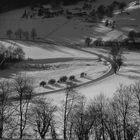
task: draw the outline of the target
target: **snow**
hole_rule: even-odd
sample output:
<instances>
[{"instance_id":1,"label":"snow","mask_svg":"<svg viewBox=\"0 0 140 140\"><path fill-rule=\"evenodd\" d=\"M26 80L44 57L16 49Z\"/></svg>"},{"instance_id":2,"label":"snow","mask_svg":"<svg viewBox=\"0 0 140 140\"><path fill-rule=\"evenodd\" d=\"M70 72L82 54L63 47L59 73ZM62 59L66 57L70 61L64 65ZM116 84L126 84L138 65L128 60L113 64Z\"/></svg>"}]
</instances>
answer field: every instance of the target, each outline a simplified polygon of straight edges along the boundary
<instances>
[{"instance_id":1,"label":"snow","mask_svg":"<svg viewBox=\"0 0 140 140\"><path fill-rule=\"evenodd\" d=\"M127 65L122 66L122 67L118 73L99 81L99 82L94 83L89 86L88 86L78 89L79 94L80 93L86 97L88 101L93 99L93 98L97 96L101 93L103 94L107 97L112 97L115 92L119 87L121 84L126 85L134 84L137 80L138 82L140 78L140 57L139 53L133 52L125 52L124 55L125 59L126 57L125 64ZM55 94L49 95L44 96L46 97L53 98L55 103L56 102L59 105L64 98L64 92L62 93ZM91 51L91 50L97 53L99 53L103 55L107 56L107 54L105 50L104 52L94 48L89 50Z\"/></svg>"},{"instance_id":2,"label":"snow","mask_svg":"<svg viewBox=\"0 0 140 140\"><path fill-rule=\"evenodd\" d=\"M134 5L134 3L131 3L126 10L130 13L130 16L125 13L121 14L116 14L113 18L116 22L116 29L111 31L111 28L105 27L102 22L101 24L93 23L87 23L78 19L73 18L69 20L64 17L59 17L46 19L42 19L38 17L31 19L22 19L20 18L24 11L24 9L20 9L2 14L0 16L0 28L1 30L0 37L5 37L7 29L12 29L14 33L18 28L22 28L26 31L30 32L33 27L37 29L38 36L46 39L50 39L60 41L64 41L72 43L79 43L83 44L86 36L90 36L93 40L100 37L104 40L116 39L125 38L129 30L135 30L139 31L140 21L139 17L140 13L139 5ZM83 94L89 99L93 98L100 93L104 93L106 96L111 97L117 88L120 84L124 84L128 85L134 82L140 78L139 75L140 63L139 65L140 58L139 53L129 52L125 52L124 56L127 58L125 63L126 65L121 68L120 72L116 75L111 76L91 85L87 87L82 88L78 90L81 94ZM74 57L85 58L91 58L95 59L98 57L69 48L67 48L61 45L56 46L52 44L34 43L28 42L16 41L16 44L22 47L26 54L26 58L40 59L53 58L65 58L69 57L74 58ZM51 78L57 78L63 74L68 75L73 74L77 75L82 71L89 71L87 67L79 67L75 68L71 67L64 70L52 71L41 71L43 70L37 71L27 72L28 75L37 79L37 81L46 80L46 81ZM64 97L64 92L56 94L48 95L44 97L52 97L56 103L60 103L60 102ZM90 68L91 75L96 79L97 73L102 71L101 65L97 65ZM107 50L96 48L85 48L89 50L103 55L108 56ZM100 0L96 7L101 4L107 5L113 2L113 0ZM37 87L37 90L42 91L46 91L46 89L39 87ZM133 0L125 0L125 2L133 2ZM4 75L6 71L0 73L0 75ZM9 45L8 42L4 42L6 46ZM15 71L12 71L11 76L13 76ZM96 70L92 72L93 68ZM36 82L36 86L39 83Z\"/></svg>"},{"instance_id":3,"label":"snow","mask_svg":"<svg viewBox=\"0 0 140 140\"><path fill-rule=\"evenodd\" d=\"M66 58L71 57L71 58L75 57L80 58L80 57L85 58L92 58L96 59L97 57L91 54L90 54L80 51L70 48L68 48L63 46L59 46L51 44L37 43L30 42L16 41L10 41L6 40L8 41L0 41L0 43L4 45L5 46L10 46L10 45L18 47L19 45L22 48L25 53L26 58L38 59L55 58Z\"/></svg>"}]
</instances>

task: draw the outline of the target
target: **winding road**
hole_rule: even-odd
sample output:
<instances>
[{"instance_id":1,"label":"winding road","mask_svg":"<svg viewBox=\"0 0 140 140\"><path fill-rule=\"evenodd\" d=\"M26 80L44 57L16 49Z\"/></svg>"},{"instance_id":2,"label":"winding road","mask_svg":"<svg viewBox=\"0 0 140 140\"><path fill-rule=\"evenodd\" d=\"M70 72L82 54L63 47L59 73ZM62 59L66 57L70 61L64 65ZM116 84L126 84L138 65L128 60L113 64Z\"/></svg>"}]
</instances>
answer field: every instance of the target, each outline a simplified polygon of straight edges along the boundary
<instances>
[{"instance_id":1,"label":"winding road","mask_svg":"<svg viewBox=\"0 0 140 140\"><path fill-rule=\"evenodd\" d=\"M95 55L106 60L108 62L109 62L111 67L110 68L108 72L101 76L95 79L81 84L74 86L74 88L79 88L91 85L104 79L114 74L113 64L114 64L113 60L107 57L97 53L91 52L89 51L76 46L76 45L71 44L66 42L61 42L46 40L44 41L34 41L36 42L45 43L49 44L62 45L69 48L76 49L76 50L84 52ZM44 95L58 93L62 92L66 90L66 88L63 88L61 89L56 90L52 91L39 93L34 94L33 97ZM17 97L12 97L9 99L13 100L17 100Z\"/></svg>"}]
</instances>

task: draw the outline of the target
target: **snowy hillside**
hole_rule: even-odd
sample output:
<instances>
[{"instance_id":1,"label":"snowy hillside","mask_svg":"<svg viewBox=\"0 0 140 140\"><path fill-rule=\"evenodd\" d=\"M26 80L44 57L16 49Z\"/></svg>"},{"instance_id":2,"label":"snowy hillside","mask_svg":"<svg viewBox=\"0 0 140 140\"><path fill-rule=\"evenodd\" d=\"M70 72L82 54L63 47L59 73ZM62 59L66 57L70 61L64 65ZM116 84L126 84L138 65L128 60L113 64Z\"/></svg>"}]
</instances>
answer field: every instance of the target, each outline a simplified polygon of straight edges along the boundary
<instances>
[{"instance_id":1,"label":"snowy hillside","mask_svg":"<svg viewBox=\"0 0 140 140\"><path fill-rule=\"evenodd\" d=\"M35 43L27 41L28 42L18 41L12 41L6 40L4 41L0 41L0 45L1 44L7 47L13 45L11 46L16 47L20 46L23 50L25 53L25 58L38 59L56 58L90 58L94 59L97 57L80 51L75 50L71 48L69 48L62 46L50 44L40 43Z\"/></svg>"},{"instance_id":2,"label":"snowy hillside","mask_svg":"<svg viewBox=\"0 0 140 140\"><path fill-rule=\"evenodd\" d=\"M139 17L140 13L140 6L135 4L135 1L129 0L125 1L125 2L129 3L127 7L123 13L116 12L112 20L116 20L116 27L113 31L110 27L105 27L103 23L99 23L87 22L77 18L68 19L63 15L57 17L49 18L41 18L37 16L31 19L25 19L21 17L25 10L29 9L28 7L21 9L16 10L1 14L0 17L0 37L6 37L6 32L9 28L14 32L19 28L24 30L30 32L32 28L36 29L39 38L50 39L57 41L65 41L71 43L76 43L80 44L80 43L84 44L84 41L87 36L90 36L93 40L96 38L102 38L105 40L116 39L120 39L125 37L130 30L136 30L136 31L140 30L140 21ZM26 58L42 59L51 58L57 58L78 57L87 58L85 57L96 59L97 57L89 54L77 51L73 49L69 49L62 46L59 46L47 44L36 43L16 41L16 45L18 45L22 47L26 54ZM107 82L103 80L97 87L93 86L80 90L85 95L87 90L89 99L92 95L93 89L97 94L103 91L107 91L106 94L111 93L109 95L113 92L120 83L124 83L124 81L128 81L127 84L129 84L133 81L132 79L120 76L113 76L115 77L108 78ZM108 0L100 0L94 5L97 6L103 4L108 5L114 1ZM129 61L133 60L132 56L137 56L139 61L139 54L135 55L130 53L130 54L126 56ZM92 49L94 50L89 50L94 52L101 53L100 50ZM44 76L44 73L42 72L42 76L38 76L41 80ZM126 71L126 68L122 68L122 73ZM113 87L109 90L104 90L107 88L106 87ZM64 8L71 8L72 10L73 6L68 6ZM77 7L81 5L76 5L73 7ZM134 75L131 73L133 77L139 75ZM114 79L116 82L116 84L113 83ZM133 69L137 71L137 67ZM103 55L107 55L104 52ZM99 70L97 66L97 71ZM77 73L77 71L73 73ZM134 63L134 61L131 62Z\"/></svg>"}]
</instances>

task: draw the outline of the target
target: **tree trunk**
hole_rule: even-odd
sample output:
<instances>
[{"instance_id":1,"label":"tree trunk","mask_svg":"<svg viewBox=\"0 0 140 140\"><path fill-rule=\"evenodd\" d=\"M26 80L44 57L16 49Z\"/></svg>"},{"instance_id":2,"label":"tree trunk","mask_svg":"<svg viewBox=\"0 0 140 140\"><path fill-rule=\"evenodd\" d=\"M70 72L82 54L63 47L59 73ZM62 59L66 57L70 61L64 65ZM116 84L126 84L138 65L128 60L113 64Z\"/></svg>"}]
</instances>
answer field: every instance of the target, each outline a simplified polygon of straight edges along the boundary
<instances>
[{"instance_id":1,"label":"tree trunk","mask_svg":"<svg viewBox=\"0 0 140 140\"><path fill-rule=\"evenodd\" d=\"M66 122L64 125L63 136L64 134L64 140L67 140L66 127Z\"/></svg>"},{"instance_id":2,"label":"tree trunk","mask_svg":"<svg viewBox=\"0 0 140 140\"><path fill-rule=\"evenodd\" d=\"M3 127L1 123L0 125L0 139L2 139L3 131Z\"/></svg>"},{"instance_id":3,"label":"tree trunk","mask_svg":"<svg viewBox=\"0 0 140 140\"><path fill-rule=\"evenodd\" d=\"M124 136L124 140L128 140L126 138L126 127L125 118L123 121L123 130Z\"/></svg>"},{"instance_id":4,"label":"tree trunk","mask_svg":"<svg viewBox=\"0 0 140 140\"><path fill-rule=\"evenodd\" d=\"M70 128L70 130L69 135L71 136L69 136L70 140L72 139L72 131L73 123L71 123Z\"/></svg>"},{"instance_id":5,"label":"tree trunk","mask_svg":"<svg viewBox=\"0 0 140 140\"><path fill-rule=\"evenodd\" d=\"M139 102L139 117L140 115L140 100Z\"/></svg>"},{"instance_id":6,"label":"tree trunk","mask_svg":"<svg viewBox=\"0 0 140 140\"><path fill-rule=\"evenodd\" d=\"M23 122L22 114L23 116L22 111L22 97L20 97L20 139L22 139L23 133L23 128L22 130L23 125L22 120Z\"/></svg>"},{"instance_id":7,"label":"tree trunk","mask_svg":"<svg viewBox=\"0 0 140 140\"><path fill-rule=\"evenodd\" d=\"M40 135L41 139L45 139L45 135Z\"/></svg>"},{"instance_id":8,"label":"tree trunk","mask_svg":"<svg viewBox=\"0 0 140 140\"><path fill-rule=\"evenodd\" d=\"M83 140L89 140L89 137L87 132L85 135L85 139Z\"/></svg>"},{"instance_id":9,"label":"tree trunk","mask_svg":"<svg viewBox=\"0 0 140 140\"><path fill-rule=\"evenodd\" d=\"M66 93L66 100L65 104L64 117L64 125L63 136L64 140L67 140L67 112L68 98L68 94L70 93Z\"/></svg>"},{"instance_id":10,"label":"tree trunk","mask_svg":"<svg viewBox=\"0 0 140 140\"><path fill-rule=\"evenodd\" d=\"M55 140L56 140L57 136L55 129L52 125L51 127L51 131L52 139Z\"/></svg>"}]
</instances>

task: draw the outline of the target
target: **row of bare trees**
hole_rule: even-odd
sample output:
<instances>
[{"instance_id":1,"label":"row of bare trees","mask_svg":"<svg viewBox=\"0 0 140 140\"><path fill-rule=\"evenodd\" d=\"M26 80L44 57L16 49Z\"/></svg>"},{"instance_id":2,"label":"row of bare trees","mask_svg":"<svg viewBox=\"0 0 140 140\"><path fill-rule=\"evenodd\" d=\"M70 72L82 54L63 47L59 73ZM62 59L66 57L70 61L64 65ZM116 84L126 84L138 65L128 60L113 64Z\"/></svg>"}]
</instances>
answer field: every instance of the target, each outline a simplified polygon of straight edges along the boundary
<instances>
[{"instance_id":1,"label":"row of bare trees","mask_svg":"<svg viewBox=\"0 0 140 140\"><path fill-rule=\"evenodd\" d=\"M106 139L115 140L131 140L139 138L140 118L140 83L136 83L136 84L128 86L123 86L121 85L111 99L108 99L103 95L102 94L96 97L91 102L87 103L86 102L85 98L81 96L77 96L73 98L73 94L69 94L69 99L68 96L68 92L66 95L65 105L64 122L64 131L63 135L65 140L77 139L80 140L87 140L91 138L97 140L108 140Z\"/></svg>"},{"instance_id":2,"label":"row of bare trees","mask_svg":"<svg viewBox=\"0 0 140 140\"><path fill-rule=\"evenodd\" d=\"M13 35L17 38L15 39L21 39L19 40L24 39L29 40L29 38L33 39L34 41L37 36L37 32L35 28L32 28L31 32L29 33L28 31L24 31L20 28L18 29L16 30L18 31L13 32L11 29L7 30L6 34L9 39L11 39Z\"/></svg>"},{"instance_id":3,"label":"row of bare trees","mask_svg":"<svg viewBox=\"0 0 140 140\"><path fill-rule=\"evenodd\" d=\"M34 93L33 83L31 79L25 75L17 75L13 80L12 82L6 81L1 81L0 84L0 138L8 137L9 138L15 138L19 137L21 139L26 136L33 132L38 133L43 140L50 129L51 129L51 133L53 138L56 138L56 136L54 118L54 112L56 112L57 107L51 104L50 100L46 100L43 98L36 98L32 99L32 97ZM26 132L30 131L29 132L29 133Z\"/></svg>"},{"instance_id":4,"label":"row of bare trees","mask_svg":"<svg viewBox=\"0 0 140 140\"><path fill-rule=\"evenodd\" d=\"M45 139L48 135L52 137L53 140L58 139L60 134L64 140L87 140L91 139L98 140L131 140L139 138L140 120L140 83L136 83L129 86L123 86L122 84L114 94L112 98L107 98L102 94L98 95L92 100L87 102L87 99L75 90L72 83L67 86L63 102L59 105L54 105L50 99L41 97L35 98L37 97L32 98L34 91L32 80L26 76L17 75L11 83L7 81L1 81L0 84L0 139L5 137L10 138L24 138L30 134L33 138L36 135L37 138Z\"/></svg>"}]
</instances>

